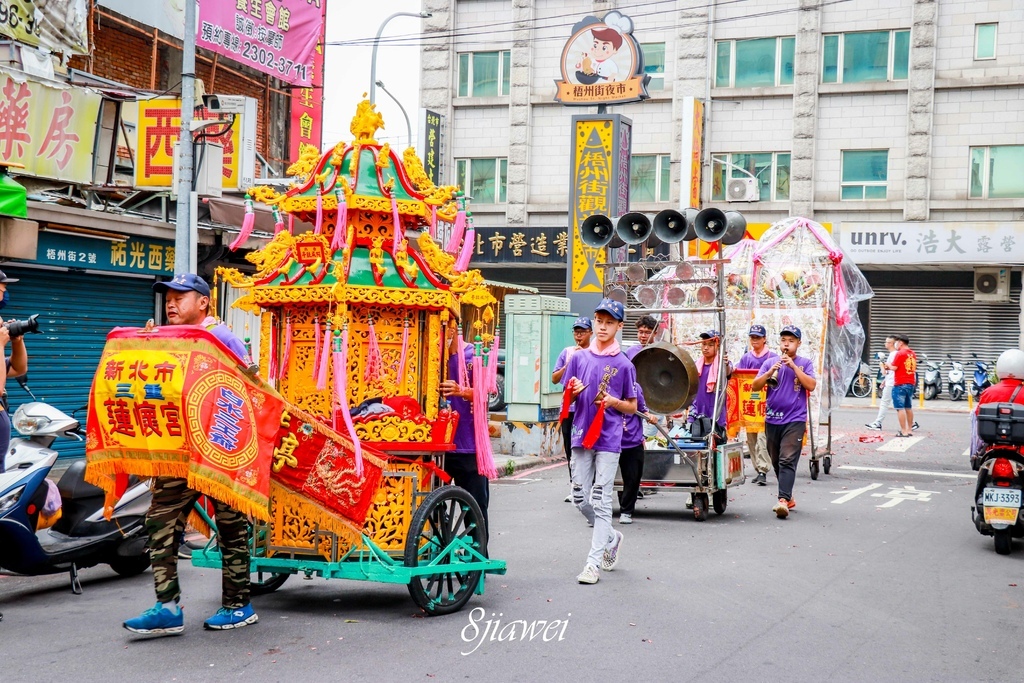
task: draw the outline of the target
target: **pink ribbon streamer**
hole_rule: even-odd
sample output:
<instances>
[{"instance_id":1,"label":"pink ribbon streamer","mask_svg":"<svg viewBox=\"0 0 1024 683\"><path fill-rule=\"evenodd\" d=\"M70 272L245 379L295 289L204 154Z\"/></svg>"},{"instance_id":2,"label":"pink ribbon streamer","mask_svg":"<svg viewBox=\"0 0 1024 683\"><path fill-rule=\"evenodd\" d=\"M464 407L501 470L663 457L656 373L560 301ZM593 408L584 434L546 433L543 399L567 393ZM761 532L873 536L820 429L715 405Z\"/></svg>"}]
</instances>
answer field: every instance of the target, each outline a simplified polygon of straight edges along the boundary
<instances>
[{"instance_id":1,"label":"pink ribbon streamer","mask_svg":"<svg viewBox=\"0 0 1024 683\"><path fill-rule=\"evenodd\" d=\"M276 378L278 373L278 361L276 352L277 340L277 335L272 323L271 332L269 336L268 360L268 380L272 380Z\"/></svg>"},{"instance_id":2,"label":"pink ribbon streamer","mask_svg":"<svg viewBox=\"0 0 1024 683\"><path fill-rule=\"evenodd\" d=\"M487 374L488 375L487 382L488 392L494 393L498 390L496 382L499 350L500 337L495 335L488 353Z\"/></svg>"},{"instance_id":3,"label":"pink ribbon streamer","mask_svg":"<svg viewBox=\"0 0 1024 683\"><path fill-rule=\"evenodd\" d=\"M463 387L467 386L465 374L465 369L464 350L465 344L460 326L457 337L457 353L459 356L459 361L457 364L457 375L456 379L459 386Z\"/></svg>"},{"instance_id":4,"label":"pink ribbon streamer","mask_svg":"<svg viewBox=\"0 0 1024 683\"><path fill-rule=\"evenodd\" d=\"M476 449L478 472L489 479L498 478L490 442L489 427L488 393L485 388L483 362L482 354L474 353L473 364L473 375L478 380L477 387L473 392L473 408L474 438Z\"/></svg>"},{"instance_id":5,"label":"pink ribbon streamer","mask_svg":"<svg viewBox=\"0 0 1024 683\"><path fill-rule=\"evenodd\" d=\"M273 209L274 221L275 219L274 228L274 232L275 236L281 232L284 228L283 219L277 206L274 206Z\"/></svg>"},{"instance_id":6,"label":"pink ribbon streamer","mask_svg":"<svg viewBox=\"0 0 1024 683\"><path fill-rule=\"evenodd\" d=\"M400 395L404 390L405 381L407 372L407 362L409 338L410 331L408 321L406 321L403 326L402 345L399 363L399 377L398 390Z\"/></svg>"},{"instance_id":7,"label":"pink ribbon streamer","mask_svg":"<svg viewBox=\"0 0 1024 683\"><path fill-rule=\"evenodd\" d=\"M437 206L431 204L431 218L429 228L429 233L432 239L436 239L437 210Z\"/></svg>"},{"instance_id":8,"label":"pink ribbon streamer","mask_svg":"<svg viewBox=\"0 0 1024 683\"><path fill-rule=\"evenodd\" d=\"M340 187L336 192L338 204L337 218L331 244L331 248L332 252L336 251L343 246L343 241L347 233L347 228L348 210L344 192Z\"/></svg>"},{"instance_id":9,"label":"pink ribbon streamer","mask_svg":"<svg viewBox=\"0 0 1024 683\"><path fill-rule=\"evenodd\" d=\"M348 405L347 374L348 332L347 326L344 326L339 340L336 333L335 347L333 355L334 373L334 387L337 410L341 412L343 421L353 444L356 466L356 476L363 477L363 458L361 444L356 432Z\"/></svg>"},{"instance_id":10,"label":"pink ribbon streamer","mask_svg":"<svg viewBox=\"0 0 1024 683\"><path fill-rule=\"evenodd\" d=\"M249 237L252 233L255 225L255 217L252 200L247 193L244 203L245 213L240 231L235 240L230 244L229 249L233 251L237 250Z\"/></svg>"},{"instance_id":11,"label":"pink ribbon streamer","mask_svg":"<svg viewBox=\"0 0 1024 683\"><path fill-rule=\"evenodd\" d=\"M325 338L321 350L316 381L316 387L318 391L324 391L327 387L328 368L330 364L331 342L331 324L329 319L326 324Z\"/></svg>"},{"instance_id":12,"label":"pink ribbon streamer","mask_svg":"<svg viewBox=\"0 0 1024 683\"><path fill-rule=\"evenodd\" d=\"M288 229L289 233L294 235L294 215L290 214L289 213L288 222Z\"/></svg>"},{"instance_id":13,"label":"pink ribbon streamer","mask_svg":"<svg viewBox=\"0 0 1024 683\"><path fill-rule=\"evenodd\" d=\"M390 198L394 224L392 254L397 254L404 237L396 198L393 193Z\"/></svg>"},{"instance_id":14,"label":"pink ribbon streamer","mask_svg":"<svg viewBox=\"0 0 1024 683\"><path fill-rule=\"evenodd\" d=\"M316 214L314 234L321 234L323 223L323 216L322 193L318 187L316 198Z\"/></svg>"},{"instance_id":15,"label":"pink ribbon streamer","mask_svg":"<svg viewBox=\"0 0 1024 683\"><path fill-rule=\"evenodd\" d=\"M466 223L466 215L464 210L460 209L457 213L455 221L446 247L446 251L453 255L457 253L465 233Z\"/></svg>"},{"instance_id":16,"label":"pink ribbon streamer","mask_svg":"<svg viewBox=\"0 0 1024 683\"><path fill-rule=\"evenodd\" d=\"M314 317L314 326L315 330L314 339L314 345L313 364L312 377L315 382L319 372L319 358L321 354L321 332L318 317Z\"/></svg>"},{"instance_id":17,"label":"pink ribbon streamer","mask_svg":"<svg viewBox=\"0 0 1024 683\"><path fill-rule=\"evenodd\" d=\"M287 316L286 323L284 348L278 370L278 381L282 380L287 373L289 357L290 357L292 338L292 324L290 316Z\"/></svg>"},{"instance_id":18,"label":"pink ribbon streamer","mask_svg":"<svg viewBox=\"0 0 1024 683\"><path fill-rule=\"evenodd\" d=\"M474 228L471 226L466 233L466 237L455 268L456 272L465 272L469 267L476 241Z\"/></svg>"}]
</instances>

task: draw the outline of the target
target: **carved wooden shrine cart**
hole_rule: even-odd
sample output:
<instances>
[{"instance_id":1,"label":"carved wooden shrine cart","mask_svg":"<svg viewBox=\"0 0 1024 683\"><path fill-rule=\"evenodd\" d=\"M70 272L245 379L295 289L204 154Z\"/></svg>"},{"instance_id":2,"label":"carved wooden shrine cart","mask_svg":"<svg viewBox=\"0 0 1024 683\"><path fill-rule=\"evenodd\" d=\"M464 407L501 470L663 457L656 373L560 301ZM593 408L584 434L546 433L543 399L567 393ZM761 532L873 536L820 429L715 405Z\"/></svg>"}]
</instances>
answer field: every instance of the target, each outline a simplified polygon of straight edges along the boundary
<instances>
[{"instance_id":1,"label":"carved wooden shrine cart","mask_svg":"<svg viewBox=\"0 0 1024 683\"><path fill-rule=\"evenodd\" d=\"M474 593L483 593L485 573L504 574L506 562L488 558L485 520L475 500L462 488L444 484L443 455L452 449L457 418L440 395L439 385L447 376L446 328L459 322L461 306L472 306L476 355L493 362L495 302L478 271L466 268L475 242L463 198L454 186L433 186L412 148L402 158L373 139L383 120L365 100L352 121L353 143L340 144L323 155L309 146L288 172L301 180L284 194L265 186L251 189L252 199L271 205L278 217L274 240L246 257L257 267L254 275L219 268L218 278L247 292L235 304L260 315L259 371L289 403L345 433L354 431L363 447L385 457L384 473L364 523L358 531L328 530L309 518L308 509L271 487L271 522L255 527L252 563L254 593L275 591L291 574L406 584L415 603L432 615L457 612ZM197 566L219 566L219 553L212 545L192 558ZM292 235L293 219L317 226L313 231ZM344 366L328 361L343 350ZM344 367L343 376L335 376L335 368Z\"/></svg>"}]
</instances>

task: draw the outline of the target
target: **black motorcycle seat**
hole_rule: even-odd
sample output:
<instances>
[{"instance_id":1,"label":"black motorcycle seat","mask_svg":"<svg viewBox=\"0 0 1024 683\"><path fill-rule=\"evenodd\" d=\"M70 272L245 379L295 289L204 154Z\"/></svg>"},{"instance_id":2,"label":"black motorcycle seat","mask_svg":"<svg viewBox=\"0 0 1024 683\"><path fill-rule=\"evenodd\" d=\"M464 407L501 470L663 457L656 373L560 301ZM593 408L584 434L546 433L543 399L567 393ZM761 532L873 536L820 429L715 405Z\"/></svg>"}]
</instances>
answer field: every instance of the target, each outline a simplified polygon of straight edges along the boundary
<instances>
[{"instance_id":1,"label":"black motorcycle seat","mask_svg":"<svg viewBox=\"0 0 1024 683\"><path fill-rule=\"evenodd\" d=\"M84 478L86 467L86 460L77 460L64 472L57 484L59 492L63 501L95 497L103 497L104 493L102 489L86 482Z\"/></svg>"}]
</instances>

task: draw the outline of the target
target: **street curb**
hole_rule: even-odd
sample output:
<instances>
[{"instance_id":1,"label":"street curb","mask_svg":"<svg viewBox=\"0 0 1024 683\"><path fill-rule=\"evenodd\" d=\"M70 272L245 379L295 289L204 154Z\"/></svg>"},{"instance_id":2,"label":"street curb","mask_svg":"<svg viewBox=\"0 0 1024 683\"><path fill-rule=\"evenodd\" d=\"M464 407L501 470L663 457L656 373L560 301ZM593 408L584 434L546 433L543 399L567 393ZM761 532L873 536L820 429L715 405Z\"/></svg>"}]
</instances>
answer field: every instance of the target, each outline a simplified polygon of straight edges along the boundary
<instances>
[{"instance_id":1,"label":"street curb","mask_svg":"<svg viewBox=\"0 0 1024 683\"><path fill-rule=\"evenodd\" d=\"M566 461L564 455L554 456L512 456L505 454L495 454L495 464L498 471L498 479L507 478L519 473L552 464ZM509 461L513 461L513 469L510 473L506 468Z\"/></svg>"}]
</instances>

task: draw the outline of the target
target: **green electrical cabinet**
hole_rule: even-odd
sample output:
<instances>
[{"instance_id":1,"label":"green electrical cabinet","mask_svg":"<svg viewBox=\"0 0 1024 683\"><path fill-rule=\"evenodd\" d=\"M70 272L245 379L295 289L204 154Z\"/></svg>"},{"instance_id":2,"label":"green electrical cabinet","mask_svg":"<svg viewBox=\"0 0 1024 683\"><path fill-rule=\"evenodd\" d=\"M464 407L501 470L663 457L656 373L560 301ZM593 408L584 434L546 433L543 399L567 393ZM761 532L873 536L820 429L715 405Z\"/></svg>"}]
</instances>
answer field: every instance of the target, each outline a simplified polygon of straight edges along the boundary
<instances>
[{"instance_id":1,"label":"green electrical cabinet","mask_svg":"<svg viewBox=\"0 0 1024 683\"><path fill-rule=\"evenodd\" d=\"M576 316L569 311L570 302L568 298L537 295L509 295L503 302L506 319L505 329L506 339L505 398L507 406L507 421L544 422L556 421L560 410L562 387L551 382L551 374L558 356L563 349L574 344L572 326Z\"/></svg>"}]
</instances>

